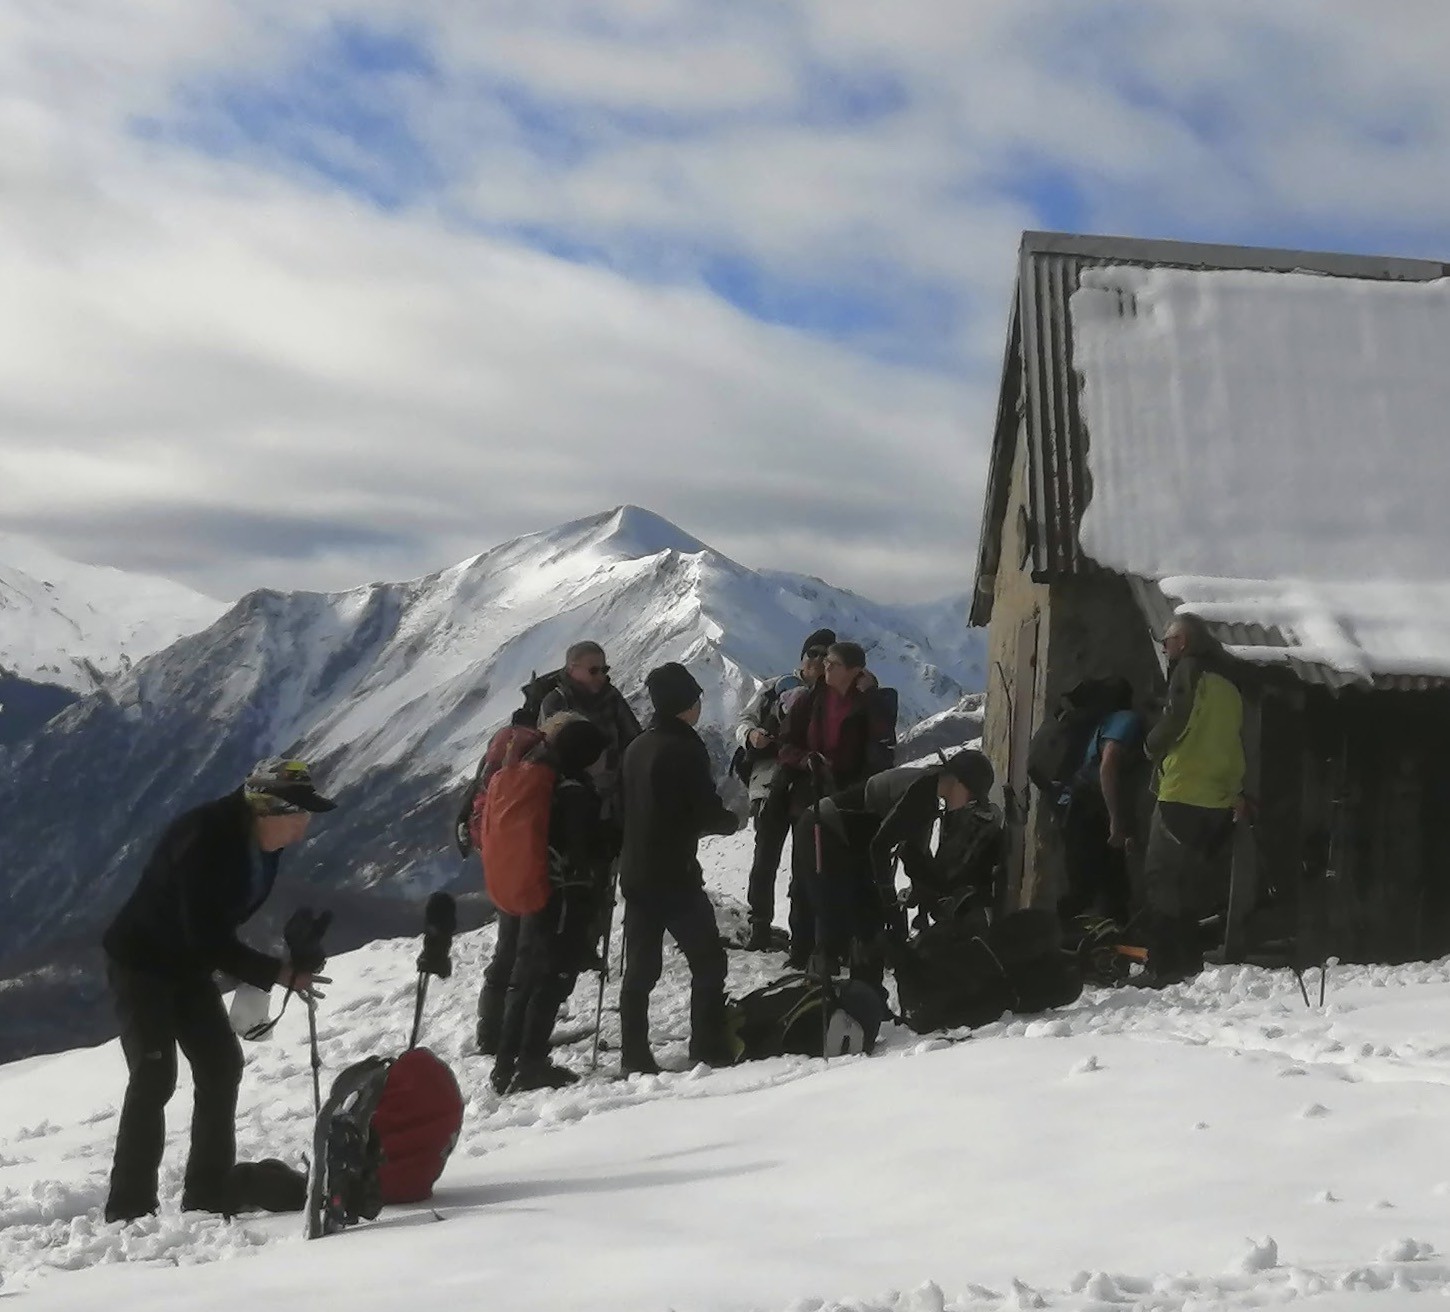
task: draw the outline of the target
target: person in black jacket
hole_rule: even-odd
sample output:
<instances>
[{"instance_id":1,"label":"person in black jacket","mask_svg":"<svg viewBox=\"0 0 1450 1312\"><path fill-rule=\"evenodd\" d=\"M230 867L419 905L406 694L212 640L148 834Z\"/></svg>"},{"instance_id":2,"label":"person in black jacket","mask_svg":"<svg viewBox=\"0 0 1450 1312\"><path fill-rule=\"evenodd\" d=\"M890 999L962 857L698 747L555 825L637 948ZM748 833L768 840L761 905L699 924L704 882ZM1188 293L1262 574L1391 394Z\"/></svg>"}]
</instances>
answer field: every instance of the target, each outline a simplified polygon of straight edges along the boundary
<instances>
[{"instance_id":1,"label":"person in black jacket","mask_svg":"<svg viewBox=\"0 0 1450 1312\"><path fill-rule=\"evenodd\" d=\"M283 849L304 839L312 813L332 810L335 804L317 793L305 763L275 758L259 763L238 790L182 814L164 830L143 870L138 885L104 934L108 983L116 1005L129 1078L121 1112L105 1220L129 1221L155 1211L165 1132L164 1109L176 1086L178 1045L192 1068L195 1092L190 1145L182 1197L182 1210L231 1211L230 1179L235 1163L235 1110L243 1059L212 973L221 972L265 991L275 983L309 997L315 978L305 970L243 944L235 932L272 894Z\"/></svg>"},{"instance_id":2,"label":"person in black jacket","mask_svg":"<svg viewBox=\"0 0 1450 1312\"><path fill-rule=\"evenodd\" d=\"M649 728L626 749L623 766L624 830L619 879L624 896L626 957L620 997L623 1073L659 1073L648 1039L648 998L662 970L663 937L667 931L688 961L692 974L690 1060L722 1065L731 1061L725 1029L726 958L697 856L699 838L705 834L729 835L739 829L739 818L725 808L715 788L707 749L693 727L700 718L702 689L684 666L670 662L651 671L645 681L655 712Z\"/></svg>"},{"instance_id":3,"label":"person in black jacket","mask_svg":"<svg viewBox=\"0 0 1450 1312\"><path fill-rule=\"evenodd\" d=\"M592 955L592 934L598 890L593 871L608 843L601 815L601 804L589 773L608 745L605 733L584 716L566 713L553 717L543 728L545 739L524 760L546 764L556 772L549 813L549 876L554 890L543 910L521 917L509 917L517 927L491 1082L497 1093L564 1087L577 1081L579 1076L550 1060L550 1038L560 1007L572 992L582 964Z\"/></svg>"}]
</instances>

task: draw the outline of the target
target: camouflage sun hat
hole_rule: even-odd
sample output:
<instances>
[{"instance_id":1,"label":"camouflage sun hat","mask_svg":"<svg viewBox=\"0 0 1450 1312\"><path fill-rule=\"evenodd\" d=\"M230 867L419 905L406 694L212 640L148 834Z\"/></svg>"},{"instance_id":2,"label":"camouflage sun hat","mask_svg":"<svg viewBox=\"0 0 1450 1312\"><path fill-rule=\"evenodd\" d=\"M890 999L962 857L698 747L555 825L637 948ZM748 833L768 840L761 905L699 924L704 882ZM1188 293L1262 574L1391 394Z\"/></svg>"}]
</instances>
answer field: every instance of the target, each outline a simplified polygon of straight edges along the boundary
<instances>
[{"instance_id":1,"label":"camouflage sun hat","mask_svg":"<svg viewBox=\"0 0 1450 1312\"><path fill-rule=\"evenodd\" d=\"M254 810L262 814L284 814L304 812L325 812L335 809L336 803L316 792L308 764L299 760L276 757L259 761L248 774L244 784L245 795Z\"/></svg>"}]
</instances>

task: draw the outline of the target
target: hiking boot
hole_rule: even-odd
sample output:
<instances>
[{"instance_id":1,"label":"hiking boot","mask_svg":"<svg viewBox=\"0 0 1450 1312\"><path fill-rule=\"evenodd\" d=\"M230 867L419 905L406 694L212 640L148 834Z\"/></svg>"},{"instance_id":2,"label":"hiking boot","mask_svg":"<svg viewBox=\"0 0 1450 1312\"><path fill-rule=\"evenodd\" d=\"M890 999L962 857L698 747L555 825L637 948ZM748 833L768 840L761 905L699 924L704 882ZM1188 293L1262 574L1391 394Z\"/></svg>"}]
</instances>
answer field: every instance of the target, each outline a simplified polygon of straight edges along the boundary
<instances>
[{"instance_id":1,"label":"hiking boot","mask_svg":"<svg viewBox=\"0 0 1450 1312\"><path fill-rule=\"evenodd\" d=\"M773 950L774 946L771 923L752 920L748 934L743 946L745 951L768 951Z\"/></svg>"},{"instance_id":2,"label":"hiking boot","mask_svg":"<svg viewBox=\"0 0 1450 1312\"><path fill-rule=\"evenodd\" d=\"M503 1022L506 989L486 985L480 994L476 1034L477 1048L482 1055L493 1056L498 1052Z\"/></svg>"},{"instance_id":3,"label":"hiking boot","mask_svg":"<svg viewBox=\"0 0 1450 1312\"><path fill-rule=\"evenodd\" d=\"M233 1201L228 1190L207 1190L205 1191L184 1191L181 1200L181 1211L186 1212L203 1212L216 1214L230 1219L234 1212Z\"/></svg>"},{"instance_id":4,"label":"hiking boot","mask_svg":"<svg viewBox=\"0 0 1450 1312\"><path fill-rule=\"evenodd\" d=\"M516 1074L508 1087L510 1092L523 1092L546 1088L561 1089L577 1083L580 1078L577 1074L548 1060L525 1059L520 1062Z\"/></svg>"},{"instance_id":5,"label":"hiking boot","mask_svg":"<svg viewBox=\"0 0 1450 1312\"><path fill-rule=\"evenodd\" d=\"M508 1091L514 1077L516 1061L512 1055L500 1054L495 1059L494 1066L489 1077L490 1085L499 1096L504 1096Z\"/></svg>"},{"instance_id":6,"label":"hiking boot","mask_svg":"<svg viewBox=\"0 0 1450 1312\"><path fill-rule=\"evenodd\" d=\"M157 1213L159 1209L159 1203L154 1199L148 1202L132 1202L107 1200L104 1211L104 1219L106 1223L129 1223Z\"/></svg>"}]
</instances>

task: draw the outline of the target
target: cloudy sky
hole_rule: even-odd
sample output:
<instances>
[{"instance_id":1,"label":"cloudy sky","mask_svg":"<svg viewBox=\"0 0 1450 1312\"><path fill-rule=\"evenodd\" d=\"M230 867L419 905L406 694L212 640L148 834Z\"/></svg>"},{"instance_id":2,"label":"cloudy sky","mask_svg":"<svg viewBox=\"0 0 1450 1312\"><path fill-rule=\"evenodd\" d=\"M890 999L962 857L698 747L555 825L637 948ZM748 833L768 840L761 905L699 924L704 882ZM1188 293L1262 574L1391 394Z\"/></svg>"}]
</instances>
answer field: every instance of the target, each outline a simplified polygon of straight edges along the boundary
<instances>
[{"instance_id":1,"label":"cloudy sky","mask_svg":"<svg viewBox=\"0 0 1450 1312\"><path fill-rule=\"evenodd\" d=\"M809 571L877 596L925 598L968 589L1016 247L1022 229L1093 231L1450 258L1450 4L1439 0L885 0L93 0L9 0L0 18L0 522L77 558L165 573L226 599L254 585L330 588L424 574L512 536L628 501L646 505L748 564Z\"/></svg>"}]
</instances>

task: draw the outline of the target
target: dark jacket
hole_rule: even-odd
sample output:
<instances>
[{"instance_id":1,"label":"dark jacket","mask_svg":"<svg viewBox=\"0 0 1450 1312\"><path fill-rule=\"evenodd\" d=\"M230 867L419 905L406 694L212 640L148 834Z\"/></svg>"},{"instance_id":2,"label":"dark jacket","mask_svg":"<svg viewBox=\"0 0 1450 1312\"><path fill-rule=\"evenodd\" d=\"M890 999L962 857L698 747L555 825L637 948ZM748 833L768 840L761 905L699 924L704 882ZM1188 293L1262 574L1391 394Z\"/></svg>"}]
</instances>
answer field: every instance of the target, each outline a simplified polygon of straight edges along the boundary
<instances>
[{"instance_id":1,"label":"dark jacket","mask_svg":"<svg viewBox=\"0 0 1450 1312\"><path fill-rule=\"evenodd\" d=\"M620 812L619 781L623 756L626 748L642 732L640 724L623 695L613 684L606 684L597 696L583 689L564 674L559 678L555 688L544 697L540 707L539 722L540 726L558 712L570 711L585 715L602 730L608 739L608 745L591 774L607 819L617 819Z\"/></svg>"},{"instance_id":2,"label":"dark jacket","mask_svg":"<svg viewBox=\"0 0 1450 1312\"><path fill-rule=\"evenodd\" d=\"M628 898L702 885L702 874L697 855L699 837L706 834L732 835L739 827L739 817L725 808L716 790L707 749L696 731L678 718L657 719L625 750L622 774L624 807L623 844L620 860L620 886Z\"/></svg>"},{"instance_id":3,"label":"dark jacket","mask_svg":"<svg viewBox=\"0 0 1450 1312\"><path fill-rule=\"evenodd\" d=\"M834 750L824 754L830 775L825 784L826 792L848 788L889 765L889 748L884 744L895 728L877 713L878 700L872 694L853 690L848 696L849 703ZM809 754L819 752L829 689L823 680L793 702L782 729L778 758L782 766L801 771Z\"/></svg>"},{"instance_id":4,"label":"dark jacket","mask_svg":"<svg viewBox=\"0 0 1450 1312\"><path fill-rule=\"evenodd\" d=\"M164 830L142 872L139 883L102 938L107 955L129 969L171 977L207 977L217 970L262 989L276 983L281 960L240 943L235 930L255 913L272 891L269 879L257 894L252 888L255 845L252 814L241 789L182 814Z\"/></svg>"},{"instance_id":5,"label":"dark jacket","mask_svg":"<svg viewBox=\"0 0 1450 1312\"><path fill-rule=\"evenodd\" d=\"M608 841L602 821L600 799L588 775L576 776L559 773L556 779L551 804L549 831L550 879L553 884L564 889L594 887L595 871L612 856L612 844ZM547 747L542 747L533 755L546 764L557 766Z\"/></svg>"},{"instance_id":6,"label":"dark jacket","mask_svg":"<svg viewBox=\"0 0 1450 1312\"><path fill-rule=\"evenodd\" d=\"M892 853L898 853L918 901L948 919L964 904L994 906L1001 890L1003 861L1005 857L1005 832L999 811L983 800L956 811L941 812L938 801L939 769L932 767L899 767L876 774L862 784L833 796L837 807L867 812L881 821L871 840L871 866L874 878L882 888L890 884ZM936 852L930 850L931 830L940 816L941 828Z\"/></svg>"}]
</instances>

